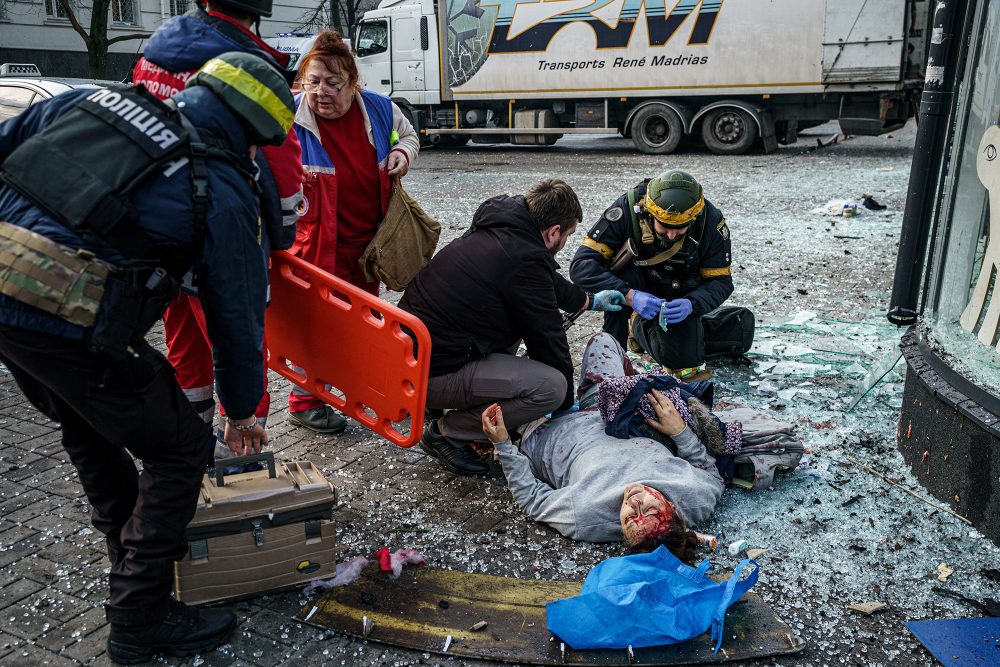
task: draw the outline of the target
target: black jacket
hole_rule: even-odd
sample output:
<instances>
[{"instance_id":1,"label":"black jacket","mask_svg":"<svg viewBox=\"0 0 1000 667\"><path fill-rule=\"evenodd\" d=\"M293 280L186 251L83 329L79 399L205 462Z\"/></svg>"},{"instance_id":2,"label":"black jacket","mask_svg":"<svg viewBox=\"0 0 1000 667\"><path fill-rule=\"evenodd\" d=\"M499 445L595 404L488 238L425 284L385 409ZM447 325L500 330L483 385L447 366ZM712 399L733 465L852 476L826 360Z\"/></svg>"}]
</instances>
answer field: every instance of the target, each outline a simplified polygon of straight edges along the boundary
<instances>
[{"instance_id":1,"label":"black jacket","mask_svg":"<svg viewBox=\"0 0 1000 667\"><path fill-rule=\"evenodd\" d=\"M630 237L635 236L626 193L615 201L588 232L571 262L570 277L577 284L590 291L613 289L625 294L630 289L642 290L661 298L672 299L683 297L692 300L695 315L703 315L717 308L732 294L734 288L731 272L731 241L728 227L722 212L706 199L705 221L692 227L680 251L664 264L654 268L642 268L632 265L617 274L611 272L610 265L614 256ZM657 241L652 245L644 245L636 238L640 259L647 259L667 249L670 244ZM646 183L635 187L634 201L640 201L645 194Z\"/></svg>"},{"instance_id":2,"label":"black jacket","mask_svg":"<svg viewBox=\"0 0 1000 667\"><path fill-rule=\"evenodd\" d=\"M556 261L544 244L537 224L521 196L500 196L486 201L480 206L468 231L442 249L416 277L404 293L398 306L420 318L428 328L432 341L430 376L435 377L456 371L468 362L493 353L509 353L520 339L524 341L529 357L561 371L567 379L567 396L562 408L568 408L573 402L573 365L560 311L574 312L584 308L587 293L558 274Z\"/></svg>"}]
</instances>

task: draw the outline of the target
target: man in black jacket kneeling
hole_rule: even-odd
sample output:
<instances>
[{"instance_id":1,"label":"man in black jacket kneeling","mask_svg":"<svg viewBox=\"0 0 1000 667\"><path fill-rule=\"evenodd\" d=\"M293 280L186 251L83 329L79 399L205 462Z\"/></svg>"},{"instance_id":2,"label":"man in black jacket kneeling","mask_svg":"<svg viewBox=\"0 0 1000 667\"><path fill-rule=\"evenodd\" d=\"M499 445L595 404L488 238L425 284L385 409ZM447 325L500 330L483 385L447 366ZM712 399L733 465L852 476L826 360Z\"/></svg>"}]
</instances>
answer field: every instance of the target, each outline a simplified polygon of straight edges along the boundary
<instances>
[{"instance_id":1,"label":"man in black jacket kneeling","mask_svg":"<svg viewBox=\"0 0 1000 667\"><path fill-rule=\"evenodd\" d=\"M419 317L428 328L432 341L427 407L446 411L442 417L427 424L420 446L454 473L466 475L484 474L489 468L467 445L482 437L481 413L489 404L500 403L507 425L513 429L555 410L566 410L573 405L573 365L560 311L619 310L625 297L612 290L592 295L559 275L554 255L563 248L582 218L582 209L573 188L559 179L544 179L533 185L523 196L498 196L481 204L468 231L442 249L414 279L398 305ZM515 356L521 339L527 350L527 358Z\"/></svg>"}]
</instances>

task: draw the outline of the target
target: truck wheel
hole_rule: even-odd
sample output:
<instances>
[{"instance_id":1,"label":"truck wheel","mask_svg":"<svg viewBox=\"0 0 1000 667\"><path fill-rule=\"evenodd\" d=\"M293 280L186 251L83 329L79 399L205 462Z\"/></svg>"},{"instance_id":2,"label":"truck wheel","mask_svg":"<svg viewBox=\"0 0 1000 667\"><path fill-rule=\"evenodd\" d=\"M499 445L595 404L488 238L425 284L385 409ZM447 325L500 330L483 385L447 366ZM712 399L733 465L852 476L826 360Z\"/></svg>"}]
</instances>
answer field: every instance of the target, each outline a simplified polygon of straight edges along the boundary
<instances>
[{"instance_id":1,"label":"truck wheel","mask_svg":"<svg viewBox=\"0 0 1000 667\"><path fill-rule=\"evenodd\" d=\"M738 108L729 107L716 109L708 113L702 124L702 138L707 148L716 155L738 155L746 153L756 141L759 135L757 124L748 112Z\"/></svg>"},{"instance_id":2,"label":"truck wheel","mask_svg":"<svg viewBox=\"0 0 1000 667\"><path fill-rule=\"evenodd\" d=\"M631 124L631 133L634 145L640 152L648 154L668 154L673 152L679 144L683 134L683 126L680 118L672 109L662 104L649 104L641 109L636 115Z\"/></svg>"}]
</instances>

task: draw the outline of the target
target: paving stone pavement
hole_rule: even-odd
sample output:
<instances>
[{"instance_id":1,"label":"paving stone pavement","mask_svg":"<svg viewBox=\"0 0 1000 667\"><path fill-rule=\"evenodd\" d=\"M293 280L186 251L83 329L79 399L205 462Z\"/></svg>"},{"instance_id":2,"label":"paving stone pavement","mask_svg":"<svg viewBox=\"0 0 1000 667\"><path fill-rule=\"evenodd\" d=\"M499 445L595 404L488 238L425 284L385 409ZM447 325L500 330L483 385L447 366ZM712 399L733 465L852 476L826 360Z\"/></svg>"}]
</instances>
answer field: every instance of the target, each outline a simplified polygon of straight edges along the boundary
<instances>
[{"instance_id":1,"label":"paving stone pavement","mask_svg":"<svg viewBox=\"0 0 1000 667\"><path fill-rule=\"evenodd\" d=\"M0 592L0 664L7 666L111 664L104 652L108 628L103 613L108 565L102 536L90 526L89 507L76 479L77 475L59 444L59 427L39 413L24 399L9 373L0 365ZM494 467L485 482L458 477L445 471L417 448L405 449L391 445L352 421L345 433L328 438L285 423L289 383L271 373L272 411L269 421L270 444L276 456L286 460L307 457L317 462L338 491L337 522L346 557L371 554L384 544L392 549L417 546L435 566L474 565L469 571L487 571L491 557L484 548L499 535L541 537L545 549L563 549L569 557L579 549L547 528L530 525L508 498L500 470ZM428 655L356 641L302 625L291 618L306 601L297 591L237 603L242 625L231 643L212 653L186 661L159 659L167 664L248 665L318 664L325 661L346 664L410 664L435 662ZM600 322L590 314L591 327L578 323L571 337L579 350ZM420 522L393 521L391 507L404 505ZM162 348L162 333L155 329L150 338Z\"/></svg>"},{"instance_id":2,"label":"paving stone pavement","mask_svg":"<svg viewBox=\"0 0 1000 667\"><path fill-rule=\"evenodd\" d=\"M739 300L763 315L789 314L804 308L823 309L828 316L858 319L866 312L885 308L914 134L911 127L894 138L864 138L816 152L812 137L771 156L751 155L721 160L703 153L683 152L669 158L698 176L728 217L736 240ZM460 478L446 472L419 450L394 447L354 422L339 436L320 436L284 423L288 384L272 374L271 446L278 457L314 459L339 492L336 522L344 560L382 548L417 548L433 566L525 578L581 580L595 563L621 552L619 546L576 543L526 519L512 501L497 466L485 479ZM874 566L886 569L880 584L898 608L910 604L922 618L959 615L955 602L927 598L937 559L954 563L963 553L987 550L942 519L937 522L940 540L897 523L879 523L887 535L915 532L916 547L893 542L876 531L872 515L855 526L865 546L858 552L830 540L817 550L845 555L833 565L825 553L790 556L795 541L811 544L830 529L811 515L851 494L879 501L878 512L923 516L927 509L901 494L873 493L857 476L838 473L815 483L825 469L814 466L771 492L756 495L726 494L713 528L764 534L773 554L757 589L810 645L800 656L753 664L931 665L934 660L915 643L902 625L908 612L895 609L867 620L843 614L844 594L862 595L852 582ZM102 538L89 524L89 508L59 440L59 430L29 405L5 369L0 365L0 665L109 665L104 646L108 632L103 613L108 568ZM637 155L620 139L567 142L545 150L475 147L462 151L425 151L407 178L407 188L445 226L441 245L463 232L480 201L499 192L521 192L537 178L559 173L576 187L590 221L628 184L659 172L666 157ZM302 625L292 618L310 599L297 591L235 603L242 624L230 643L216 651L185 660L159 659L156 664L221 666L324 665L492 665L389 647ZM896 212L894 218L867 218L841 223L852 231L851 252L808 210L832 197L875 190ZM781 535L735 522L731 517L760 502L787 519ZM601 318L588 313L569 331L575 360ZM895 568L894 549L916 550L924 539L927 562ZM721 386L745 386L753 376L748 368L727 368L717 375ZM895 446L890 437L877 436L862 443L883 457ZM564 268L588 225L584 224L559 258ZM844 415L832 412L802 426L819 429L826 419L840 422ZM876 416L889 431L896 417L884 410ZM872 285L862 290L842 275L862 277ZM771 227L775 214L783 216L781 233ZM810 188L788 187L808 175ZM153 331L151 340L162 347L162 333ZM969 581L968 567L953 579Z\"/></svg>"}]
</instances>

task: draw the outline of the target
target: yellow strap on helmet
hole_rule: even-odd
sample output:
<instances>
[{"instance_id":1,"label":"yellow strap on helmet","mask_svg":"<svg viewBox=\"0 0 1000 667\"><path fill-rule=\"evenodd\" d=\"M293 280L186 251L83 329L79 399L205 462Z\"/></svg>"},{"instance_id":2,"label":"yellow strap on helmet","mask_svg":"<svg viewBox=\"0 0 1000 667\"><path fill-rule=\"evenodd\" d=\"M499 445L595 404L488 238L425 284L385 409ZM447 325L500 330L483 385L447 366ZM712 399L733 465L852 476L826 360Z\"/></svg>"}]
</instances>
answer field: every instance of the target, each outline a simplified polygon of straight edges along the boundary
<instances>
[{"instance_id":1,"label":"yellow strap on helmet","mask_svg":"<svg viewBox=\"0 0 1000 667\"><path fill-rule=\"evenodd\" d=\"M658 221L665 225L673 227L677 227L689 225L703 210L705 205L704 195L702 194L698 201L690 208L685 211L678 213L674 213L667 211L656 204L648 195L642 200L642 204L647 212L648 212Z\"/></svg>"},{"instance_id":2,"label":"yellow strap on helmet","mask_svg":"<svg viewBox=\"0 0 1000 667\"><path fill-rule=\"evenodd\" d=\"M232 65L219 58L212 58L199 71L222 81L262 108L281 128L285 133L289 131L294 121L294 114L271 89L255 78L253 74L244 69Z\"/></svg>"}]
</instances>

